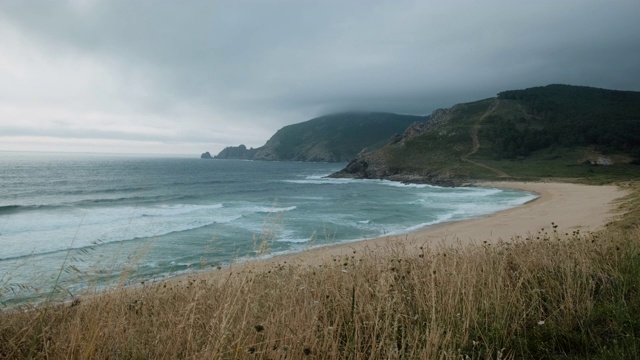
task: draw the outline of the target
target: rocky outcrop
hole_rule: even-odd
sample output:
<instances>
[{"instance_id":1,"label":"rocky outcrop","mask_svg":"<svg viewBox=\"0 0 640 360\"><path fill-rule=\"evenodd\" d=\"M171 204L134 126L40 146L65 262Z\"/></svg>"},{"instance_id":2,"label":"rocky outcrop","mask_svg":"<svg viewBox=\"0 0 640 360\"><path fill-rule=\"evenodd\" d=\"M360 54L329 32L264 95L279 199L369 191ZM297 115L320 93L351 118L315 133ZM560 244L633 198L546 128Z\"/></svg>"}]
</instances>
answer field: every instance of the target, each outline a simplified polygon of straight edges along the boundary
<instances>
[{"instance_id":1,"label":"rocky outcrop","mask_svg":"<svg viewBox=\"0 0 640 360\"><path fill-rule=\"evenodd\" d=\"M236 147L227 147L215 156L215 159L232 159L249 160L253 160L258 152L259 152L260 148L256 149L252 148L248 149L245 145L240 145Z\"/></svg>"},{"instance_id":2,"label":"rocky outcrop","mask_svg":"<svg viewBox=\"0 0 640 360\"><path fill-rule=\"evenodd\" d=\"M386 166L386 162L377 154L363 151L343 169L329 176L332 178L347 178L370 179L382 179L395 174Z\"/></svg>"},{"instance_id":3,"label":"rocky outcrop","mask_svg":"<svg viewBox=\"0 0 640 360\"><path fill-rule=\"evenodd\" d=\"M384 147L375 151L366 151L366 149L361 152L343 169L329 176L333 178L383 179L403 182L408 183L425 183L442 186L458 186L466 182L462 179L457 179L452 177L445 173L430 171L426 169L420 172L397 169L390 167L387 154L395 147L403 147L406 141L419 136L430 131L437 131L448 123L452 117L452 113L456 107L449 109L439 109L433 112L427 121L414 122L406 129L402 135L398 134L392 137Z\"/></svg>"},{"instance_id":4,"label":"rocky outcrop","mask_svg":"<svg viewBox=\"0 0 640 360\"><path fill-rule=\"evenodd\" d=\"M200 157L202 159L213 159L213 158L209 152L204 152L206 153L202 153Z\"/></svg>"},{"instance_id":5,"label":"rocky outcrop","mask_svg":"<svg viewBox=\"0 0 640 360\"><path fill-rule=\"evenodd\" d=\"M382 179L407 183L427 184L450 187L457 186L461 186L469 182L467 179L455 178L446 173L425 170L421 172L411 171L403 171L398 169L388 168L388 163L378 151L371 153L361 153L343 169L327 177L332 178L378 179Z\"/></svg>"},{"instance_id":6,"label":"rocky outcrop","mask_svg":"<svg viewBox=\"0 0 640 360\"><path fill-rule=\"evenodd\" d=\"M281 160L277 152L280 143L279 138L274 135L268 140L266 144L259 148L254 158L255 160L272 161L276 161Z\"/></svg>"},{"instance_id":7,"label":"rocky outcrop","mask_svg":"<svg viewBox=\"0 0 640 360\"><path fill-rule=\"evenodd\" d=\"M449 109L438 109L433 112L428 121L418 122L414 123L407 128L401 138L398 142L403 142L410 139L421 135L429 131L436 130L443 127L451 120L453 112L457 109L455 106Z\"/></svg>"}]
</instances>

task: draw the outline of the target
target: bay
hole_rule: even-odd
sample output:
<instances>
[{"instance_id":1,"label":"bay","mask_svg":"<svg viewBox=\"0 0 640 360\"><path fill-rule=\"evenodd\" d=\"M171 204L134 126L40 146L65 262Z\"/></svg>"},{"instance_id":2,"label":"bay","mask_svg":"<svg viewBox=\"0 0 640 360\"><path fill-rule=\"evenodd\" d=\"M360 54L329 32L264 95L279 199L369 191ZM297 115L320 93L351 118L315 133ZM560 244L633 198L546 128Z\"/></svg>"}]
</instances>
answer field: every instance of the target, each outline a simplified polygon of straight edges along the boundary
<instances>
[{"instance_id":1,"label":"bay","mask_svg":"<svg viewBox=\"0 0 640 360\"><path fill-rule=\"evenodd\" d=\"M39 300L52 296L71 297L83 291L152 280L225 265L237 261L283 253L304 251L310 247L404 233L447 221L457 221L483 216L522 204L535 198L535 194L519 191L488 188L448 188L374 180L330 179L324 177L342 168L346 164L212 160L175 156L37 153L5 153L0 153L0 300L4 305Z\"/></svg>"}]
</instances>

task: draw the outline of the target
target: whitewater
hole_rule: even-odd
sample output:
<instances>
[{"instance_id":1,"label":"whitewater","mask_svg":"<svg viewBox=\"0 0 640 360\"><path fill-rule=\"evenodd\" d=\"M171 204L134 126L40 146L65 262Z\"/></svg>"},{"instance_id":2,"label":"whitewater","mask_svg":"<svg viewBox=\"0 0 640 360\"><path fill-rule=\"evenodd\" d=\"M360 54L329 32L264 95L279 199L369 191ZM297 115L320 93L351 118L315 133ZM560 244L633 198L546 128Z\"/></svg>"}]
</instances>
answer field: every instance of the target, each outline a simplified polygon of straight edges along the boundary
<instances>
[{"instance_id":1,"label":"whitewater","mask_svg":"<svg viewBox=\"0 0 640 360\"><path fill-rule=\"evenodd\" d=\"M259 256L302 251L311 247L405 233L447 221L458 221L483 216L520 205L535 198L536 194L520 191L489 188L447 188L418 184L404 184L382 180L329 179L325 176L341 169L346 164L322 163L239 161L160 156L0 152L0 303L7 304L40 299L51 294L72 297L83 291L142 282L225 265ZM270 251L263 254L265 244Z\"/></svg>"}]
</instances>

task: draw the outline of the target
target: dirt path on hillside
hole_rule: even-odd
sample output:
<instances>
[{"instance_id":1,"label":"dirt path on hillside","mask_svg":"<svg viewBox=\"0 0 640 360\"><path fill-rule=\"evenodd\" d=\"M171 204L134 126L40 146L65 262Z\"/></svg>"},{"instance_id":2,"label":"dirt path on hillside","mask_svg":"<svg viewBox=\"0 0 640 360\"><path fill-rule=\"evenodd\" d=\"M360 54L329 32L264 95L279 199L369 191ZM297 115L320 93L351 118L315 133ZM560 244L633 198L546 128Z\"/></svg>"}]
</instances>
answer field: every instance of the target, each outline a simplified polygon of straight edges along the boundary
<instances>
[{"instance_id":1,"label":"dirt path on hillside","mask_svg":"<svg viewBox=\"0 0 640 360\"><path fill-rule=\"evenodd\" d=\"M499 105L499 101L497 98L494 103L480 118L476 123L472 126L470 134L472 139L472 148L470 152L466 154L461 156L461 160L489 170L495 173L499 178L503 178L510 177L508 174L502 171L478 162L468 159L468 157L476 153L480 147L480 141L479 143L478 133L481 126L482 121L492 114Z\"/></svg>"}]
</instances>

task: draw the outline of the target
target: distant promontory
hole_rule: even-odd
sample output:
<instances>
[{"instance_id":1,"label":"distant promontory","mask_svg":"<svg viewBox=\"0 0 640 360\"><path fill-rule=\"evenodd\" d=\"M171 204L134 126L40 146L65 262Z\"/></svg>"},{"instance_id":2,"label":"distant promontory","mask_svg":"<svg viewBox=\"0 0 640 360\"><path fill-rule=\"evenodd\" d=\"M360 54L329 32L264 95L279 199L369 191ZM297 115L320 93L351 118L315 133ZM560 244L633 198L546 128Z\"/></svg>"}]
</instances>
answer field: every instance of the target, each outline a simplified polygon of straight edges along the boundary
<instances>
[{"instance_id":1,"label":"distant promontory","mask_svg":"<svg viewBox=\"0 0 640 360\"><path fill-rule=\"evenodd\" d=\"M248 149L245 145L240 145L236 147L226 147L219 153L215 157L215 159L236 159L249 160L253 160L259 149L252 148Z\"/></svg>"},{"instance_id":2,"label":"distant promontory","mask_svg":"<svg viewBox=\"0 0 640 360\"><path fill-rule=\"evenodd\" d=\"M365 149L372 150L379 148L388 142L390 138L404 132L409 125L416 122L427 122L428 117L395 114L391 113L361 113L353 112L329 115L316 118L303 122L283 127L279 130L261 147L248 149L245 145L234 147L227 147L213 158L218 159L233 159L275 161L343 162L347 162L355 158L357 154Z\"/></svg>"}]
</instances>

